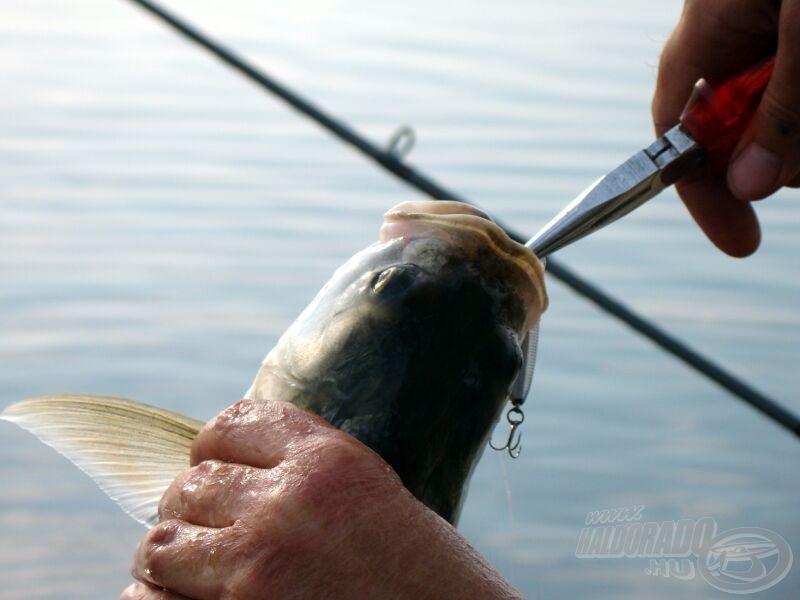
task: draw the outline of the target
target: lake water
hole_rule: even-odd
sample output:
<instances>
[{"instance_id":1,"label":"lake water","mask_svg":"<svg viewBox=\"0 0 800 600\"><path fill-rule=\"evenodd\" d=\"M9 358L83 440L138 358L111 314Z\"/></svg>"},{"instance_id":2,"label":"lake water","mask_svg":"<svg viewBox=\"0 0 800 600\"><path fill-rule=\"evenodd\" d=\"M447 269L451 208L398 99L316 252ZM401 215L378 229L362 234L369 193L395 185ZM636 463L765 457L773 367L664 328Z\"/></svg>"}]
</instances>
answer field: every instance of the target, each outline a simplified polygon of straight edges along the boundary
<instances>
[{"instance_id":1,"label":"lake water","mask_svg":"<svg viewBox=\"0 0 800 600\"><path fill-rule=\"evenodd\" d=\"M375 238L383 211L416 194L127 3L103 1L5 0L0 40L0 404L47 392L92 392L128 396L207 419L242 395L266 352L338 264ZM680 13L679 1L546 1L377 3L360 0L272 2L171 0L172 7L379 142L402 124L413 124L419 140L409 160L521 231L532 233L590 182L652 139L649 105L660 48ZM778 533L800 553L800 445L796 439L550 279L551 306L543 321L540 354L519 461L487 451L474 477L460 527L491 563L531 598L722 598L700 575L688 581L645 574L649 559L577 559L574 552L588 511L644 504L644 521L715 518L720 529L763 527ZM775 398L800 413L800 283L796 266L800 248L800 197L786 191L758 206L765 234L761 251L744 261L729 259L710 247L670 190L624 221L560 253L565 263ZM25 433L3 423L0 427L0 593L3 599L112 598L126 585L133 548L143 532L71 465ZM770 599L795 597L800 580L796 566L784 581L762 593Z\"/></svg>"}]
</instances>

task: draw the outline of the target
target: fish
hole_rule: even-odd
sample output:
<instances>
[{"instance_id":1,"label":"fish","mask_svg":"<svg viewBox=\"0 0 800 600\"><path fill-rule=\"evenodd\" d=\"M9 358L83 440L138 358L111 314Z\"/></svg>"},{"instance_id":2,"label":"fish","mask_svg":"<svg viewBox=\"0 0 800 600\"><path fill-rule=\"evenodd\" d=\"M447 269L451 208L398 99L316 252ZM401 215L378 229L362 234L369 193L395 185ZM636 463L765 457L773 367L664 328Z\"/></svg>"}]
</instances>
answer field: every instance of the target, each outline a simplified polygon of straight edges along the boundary
<instances>
[{"instance_id":1,"label":"fish","mask_svg":"<svg viewBox=\"0 0 800 600\"><path fill-rule=\"evenodd\" d=\"M394 469L410 492L449 522L457 523L470 476L489 439L522 365L524 336L536 326L547 305L543 264L528 248L510 239L483 211L455 201L409 201L393 207L384 216L378 240L343 263L267 354L244 398L255 400L282 400L314 412L374 450ZM204 422L171 411L119 397L62 393L23 400L5 408L0 417L27 430L74 462L132 517L150 527L158 522L158 501L177 475L188 469L191 444Z\"/></svg>"}]
</instances>

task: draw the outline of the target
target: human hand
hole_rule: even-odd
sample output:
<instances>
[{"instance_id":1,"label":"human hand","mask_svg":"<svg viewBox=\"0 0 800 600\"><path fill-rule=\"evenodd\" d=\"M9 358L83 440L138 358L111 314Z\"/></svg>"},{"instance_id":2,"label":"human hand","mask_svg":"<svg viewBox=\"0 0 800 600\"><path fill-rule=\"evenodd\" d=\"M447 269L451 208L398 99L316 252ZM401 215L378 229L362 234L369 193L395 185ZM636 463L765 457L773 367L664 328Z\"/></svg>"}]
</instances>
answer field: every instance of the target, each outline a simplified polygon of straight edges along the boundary
<instances>
[{"instance_id":1,"label":"human hand","mask_svg":"<svg viewBox=\"0 0 800 600\"><path fill-rule=\"evenodd\" d=\"M521 598L510 585L498 575L454 528L414 498L404 487L394 471L373 451L313 414L286 403L242 400L215 417L199 434L192 447L191 468L175 480L160 502L160 523L146 534L136 551L132 573L138 581L123 592L121 600L312 598Z\"/></svg>"},{"instance_id":2,"label":"human hand","mask_svg":"<svg viewBox=\"0 0 800 600\"><path fill-rule=\"evenodd\" d=\"M676 184L678 192L694 218L712 242L725 252L734 256L746 256L755 251L760 241L760 228L750 201L765 198L784 186L797 187L800 183L800 35L800 0L707 0L686 0L681 19L666 44L661 57L652 109L656 133L660 135L676 124L697 79L721 80L751 66L777 48L776 61L772 78L751 123L734 151L731 164L725 174L704 170Z\"/></svg>"}]
</instances>

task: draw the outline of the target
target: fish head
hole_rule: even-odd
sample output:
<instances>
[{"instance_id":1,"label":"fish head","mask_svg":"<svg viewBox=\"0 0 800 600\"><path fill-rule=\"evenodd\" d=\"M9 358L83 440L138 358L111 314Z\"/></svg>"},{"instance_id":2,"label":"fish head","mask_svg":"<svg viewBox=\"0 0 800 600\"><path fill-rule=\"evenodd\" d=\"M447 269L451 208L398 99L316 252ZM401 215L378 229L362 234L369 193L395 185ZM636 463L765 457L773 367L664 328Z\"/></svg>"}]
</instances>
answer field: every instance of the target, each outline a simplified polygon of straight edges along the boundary
<instances>
[{"instance_id":1,"label":"fish head","mask_svg":"<svg viewBox=\"0 0 800 600\"><path fill-rule=\"evenodd\" d=\"M340 267L266 358L247 397L286 400L314 411L377 451L396 471L414 494L444 517L455 521L466 482L499 414L522 362L521 339L535 325L546 306L542 264L527 248L511 240L485 213L462 203L430 201L403 203L386 212L377 242L357 254Z\"/></svg>"}]
</instances>

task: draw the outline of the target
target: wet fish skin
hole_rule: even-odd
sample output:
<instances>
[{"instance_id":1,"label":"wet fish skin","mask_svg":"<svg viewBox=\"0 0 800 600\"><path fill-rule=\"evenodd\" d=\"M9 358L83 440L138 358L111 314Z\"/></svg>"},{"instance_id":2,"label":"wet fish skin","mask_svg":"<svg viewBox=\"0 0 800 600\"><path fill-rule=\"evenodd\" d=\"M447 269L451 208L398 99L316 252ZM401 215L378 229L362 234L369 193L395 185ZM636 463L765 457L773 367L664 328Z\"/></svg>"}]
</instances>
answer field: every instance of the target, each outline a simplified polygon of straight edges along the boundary
<instances>
[{"instance_id":1,"label":"wet fish skin","mask_svg":"<svg viewBox=\"0 0 800 600\"><path fill-rule=\"evenodd\" d=\"M520 340L544 307L540 266L532 255L526 255L480 213L451 203L409 203L388 212L387 223L400 231L384 234L384 240L352 258L337 273L269 354L247 396L254 398L280 398L313 411L375 450L392 466L412 493L450 522L456 521L467 481L506 400L509 388L521 365Z\"/></svg>"},{"instance_id":2,"label":"wet fish skin","mask_svg":"<svg viewBox=\"0 0 800 600\"><path fill-rule=\"evenodd\" d=\"M512 241L480 211L456 202L415 202L402 204L387 212L380 241L352 257L331 278L266 357L246 397L287 401L315 412L378 452L396 471L411 492L447 520L456 523L468 480L498 417L521 362L520 342L546 307L542 265L526 248ZM150 526L156 522L158 501L172 479L188 466L190 443L203 423L178 414L120 398L98 396L62 395L26 400L10 406L0 417L26 428L77 464L133 517Z\"/></svg>"}]
</instances>

